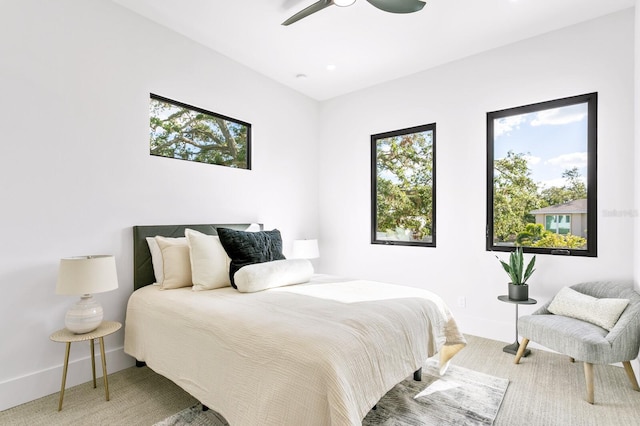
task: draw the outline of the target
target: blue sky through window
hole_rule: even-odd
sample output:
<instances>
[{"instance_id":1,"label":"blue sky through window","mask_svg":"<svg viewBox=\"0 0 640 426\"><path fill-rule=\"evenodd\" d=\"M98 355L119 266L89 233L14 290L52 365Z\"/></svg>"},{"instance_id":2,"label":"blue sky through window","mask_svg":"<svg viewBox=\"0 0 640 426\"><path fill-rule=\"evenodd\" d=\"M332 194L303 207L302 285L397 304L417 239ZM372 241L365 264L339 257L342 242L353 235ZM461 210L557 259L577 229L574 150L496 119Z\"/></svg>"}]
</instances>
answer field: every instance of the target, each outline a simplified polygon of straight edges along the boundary
<instances>
[{"instance_id":1,"label":"blue sky through window","mask_svg":"<svg viewBox=\"0 0 640 426\"><path fill-rule=\"evenodd\" d=\"M560 186L565 184L562 174L565 170L577 167L582 179L586 185L588 152L587 129L588 117L587 102L568 106L496 119L494 123L494 159L500 159L506 157L508 150L526 155L532 179L543 187Z\"/></svg>"}]
</instances>

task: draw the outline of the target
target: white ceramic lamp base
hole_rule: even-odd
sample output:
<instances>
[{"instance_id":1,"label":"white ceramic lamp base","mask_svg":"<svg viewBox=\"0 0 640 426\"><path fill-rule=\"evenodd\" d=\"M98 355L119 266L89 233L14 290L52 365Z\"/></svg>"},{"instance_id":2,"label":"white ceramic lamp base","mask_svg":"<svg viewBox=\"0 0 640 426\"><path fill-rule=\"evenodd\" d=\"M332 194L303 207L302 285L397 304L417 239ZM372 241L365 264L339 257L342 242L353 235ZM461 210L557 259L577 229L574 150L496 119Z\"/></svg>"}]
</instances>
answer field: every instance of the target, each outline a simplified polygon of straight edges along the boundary
<instances>
[{"instance_id":1,"label":"white ceramic lamp base","mask_svg":"<svg viewBox=\"0 0 640 426\"><path fill-rule=\"evenodd\" d=\"M96 329L101 323L103 319L103 310L98 301L94 299L91 295L87 294L81 296L81 299L68 310L65 316L65 327L72 332L79 334L87 333Z\"/></svg>"}]
</instances>

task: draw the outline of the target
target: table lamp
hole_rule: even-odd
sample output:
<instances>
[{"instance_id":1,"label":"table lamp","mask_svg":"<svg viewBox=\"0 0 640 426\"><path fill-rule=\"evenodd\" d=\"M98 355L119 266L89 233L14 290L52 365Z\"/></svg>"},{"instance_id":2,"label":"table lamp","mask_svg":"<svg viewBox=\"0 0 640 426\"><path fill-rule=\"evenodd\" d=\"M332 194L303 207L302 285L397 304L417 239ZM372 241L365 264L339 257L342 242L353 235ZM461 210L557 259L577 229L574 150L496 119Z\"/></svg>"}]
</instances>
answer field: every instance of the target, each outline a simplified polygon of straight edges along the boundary
<instances>
[{"instance_id":1,"label":"table lamp","mask_svg":"<svg viewBox=\"0 0 640 426\"><path fill-rule=\"evenodd\" d=\"M317 239L310 239L306 240L294 240L292 250L292 258L310 259L314 259L319 257L319 252L318 243Z\"/></svg>"},{"instance_id":2,"label":"table lamp","mask_svg":"<svg viewBox=\"0 0 640 426\"><path fill-rule=\"evenodd\" d=\"M118 284L115 260L113 255L93 255L63 258L60 262L56 291L57 294L66 295L81 295L80 300L69 309L65 316L65 328L77 334L83 334L94 330L101 324L103 317L103 310L99 302L93 298L91 294L114 290L118 288Z\"/></svg>"}]
</instances>

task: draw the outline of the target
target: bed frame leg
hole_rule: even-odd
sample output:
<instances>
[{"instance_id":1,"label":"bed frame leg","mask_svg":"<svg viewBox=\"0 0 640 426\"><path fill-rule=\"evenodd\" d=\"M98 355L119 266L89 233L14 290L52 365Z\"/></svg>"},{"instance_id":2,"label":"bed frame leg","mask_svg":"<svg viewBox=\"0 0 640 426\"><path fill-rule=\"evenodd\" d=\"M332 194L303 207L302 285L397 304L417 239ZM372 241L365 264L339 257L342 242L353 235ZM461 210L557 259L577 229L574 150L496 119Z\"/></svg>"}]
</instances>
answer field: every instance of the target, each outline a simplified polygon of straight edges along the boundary
<instances>
[{"instance_id":1,"label":"bed frame leg","mask_svg":"<svg viewBox=\"0 0 640 426\"><path fill-rule=\"evenodd\" d=\"M205 406L207 405L202 404L202 411L205 412L209 410L209 407Z\"/></svg>"},{"instance_id":2,"label":"bed frame leg","mask_svg":"<svg viewBox=\"0 0 640 426\"><path fill-rule=\"evenodd\" d=\"M142 361L140 361L136 360L136 364L135 364L137 368L145 367L146 366L146 362Z\"/></svg>"},{"instance_id":3,"label":"bed frame leg","mask_svg":"<svg viewBox=\"0 0 640 426\"><path fill-rule=\"evenodd\" d=\"M419 368L419 369L414 372L413 377L414 381L421 381L422 379L422 367Z\"/></svg>"}]
</instances>

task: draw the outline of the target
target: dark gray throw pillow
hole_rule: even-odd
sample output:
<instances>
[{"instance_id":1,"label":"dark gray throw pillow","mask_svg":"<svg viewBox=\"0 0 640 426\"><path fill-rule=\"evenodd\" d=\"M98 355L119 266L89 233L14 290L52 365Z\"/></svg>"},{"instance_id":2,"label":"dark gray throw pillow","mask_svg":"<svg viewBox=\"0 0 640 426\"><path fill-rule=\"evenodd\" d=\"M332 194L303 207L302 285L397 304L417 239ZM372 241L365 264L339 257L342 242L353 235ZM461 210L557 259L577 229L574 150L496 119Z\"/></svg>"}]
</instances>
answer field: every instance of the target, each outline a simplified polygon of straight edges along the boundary
<instances>
[{"instance_id":1,"label":"dark gray throw pillow","mask_svg":"<svg viewBox=\"0 0 640 426\"><path fill-rule=\"evenodd\" d=\"M234 274L242 267L247 265L285 259L285 257L282 252L282 241L280 231L276 229L269 231L249 232L234 230L226 228L216 228L221 243L231 260L229 273L231 284L234 288L237 288L234 281Z\"/></svg>"}]
</instances>

